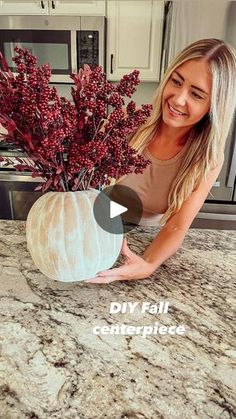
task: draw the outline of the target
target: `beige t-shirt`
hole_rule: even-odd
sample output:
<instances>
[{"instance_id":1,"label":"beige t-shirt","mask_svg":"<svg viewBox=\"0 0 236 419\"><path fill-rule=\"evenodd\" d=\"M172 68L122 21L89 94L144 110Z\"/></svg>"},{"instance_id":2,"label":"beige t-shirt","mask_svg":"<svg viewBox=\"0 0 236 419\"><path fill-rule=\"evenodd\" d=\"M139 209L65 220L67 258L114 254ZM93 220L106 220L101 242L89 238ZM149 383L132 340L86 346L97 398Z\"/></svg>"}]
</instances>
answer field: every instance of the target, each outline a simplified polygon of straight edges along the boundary
<instances>
[{"instance_id":1,"label":"beige t-shirt","mask_svg":"<svg viewBox=\"0 0 236 419\"><path fill-rule=\"evenodd\" d=\"M143 215L138 225L145 226L158 226L161 218L168 207L168 195L172 184L177 174L188 144L187 141L181 150L181 151L172 158L167 160L161 160L153 156L149 151L147 147L142 152L143 156L149 159L152 163L145 168L143 173L137 174L132 173L127 175L124 179L117 184L127 186L137 193L142 202L143 208Z\"/></svg>"}]
</instances>

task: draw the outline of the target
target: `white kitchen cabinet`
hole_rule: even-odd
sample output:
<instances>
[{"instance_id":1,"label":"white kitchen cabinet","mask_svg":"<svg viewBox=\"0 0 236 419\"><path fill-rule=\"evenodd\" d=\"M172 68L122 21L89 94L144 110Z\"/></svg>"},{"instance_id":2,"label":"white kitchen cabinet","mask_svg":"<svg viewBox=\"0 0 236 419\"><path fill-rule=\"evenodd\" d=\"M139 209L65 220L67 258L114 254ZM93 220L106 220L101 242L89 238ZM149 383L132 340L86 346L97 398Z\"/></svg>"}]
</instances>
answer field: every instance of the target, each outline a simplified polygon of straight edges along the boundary
<instances>
[{"instance_id":1,"label":"white kitchen cabinet","mask_svg":"<svg viewBox=\"0 0 236 419\"><path fill-rule=\"evenodd\" d=\"M75 0L73 1L63 0L61 1L49 1L50 14L61 15L94 15L92 16L100 15L105 16L105 0Z\"/></svg>"},{"instance_id":2,"label":"white kitchen cabinet","mask_svg":"<svg viewBox=\"0 0 236 419\"><path fill-rule=\"evenodd\" d=\"M47 15L49 12L49 2L47 1L17 1L8 0L4 1L0 1L0 15Z\"/></svg>"},{"instance_id":3,"label":"white kitchen cabinet","mask_svg":"<svg viewBox=\"0 0 236 419\"><path fill-rule=\"evenodd\" d=\"M98 15L105 15L105 0L70 0L72 1L64 0L61 1L57 0L27 1L17 1L7 0L5 1L0 1L0 15L91 15L95 16Z\"/></svg>"},{"instance_id":4,"label":"white kitchen cabinet","mask_svg":"<svg viewBox=\"0 0 236 419\"><path fill-rule=\"evenodd\" d=\"M160 74L160 65L162 38L164 15L164 1L160 0L133 0L129 1L117 0L107 0L107 76L108 80L115 81L120 79L123 75L128 73L135 69L140 70L140 77L141 81L158 81Z\"/></svg>"}]
</instances>

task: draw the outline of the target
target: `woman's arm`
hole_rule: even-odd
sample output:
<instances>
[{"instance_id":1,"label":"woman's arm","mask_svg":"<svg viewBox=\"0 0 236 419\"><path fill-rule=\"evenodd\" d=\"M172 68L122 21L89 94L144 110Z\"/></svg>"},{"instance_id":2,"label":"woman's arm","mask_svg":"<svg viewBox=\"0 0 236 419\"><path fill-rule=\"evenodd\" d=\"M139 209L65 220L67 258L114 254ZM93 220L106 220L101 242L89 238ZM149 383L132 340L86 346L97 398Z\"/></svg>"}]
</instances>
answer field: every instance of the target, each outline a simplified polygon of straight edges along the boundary
<instances>
[{"instance_id":1,"label":"woman's arm","mask_svg":"<svg viewBox=\"0 0 236 419\"><path fill-rule=\"evenodd\" d=\"M97 273L97 276L87 281L93 283L107 283L115 281L126 280L143 279L148 277L167 259L176 252L181 245L186 234L193 220L199 211L205 200L209 192L220 172L223 163L223 159L221 164L208 174L207 181L202 183L198 189L192 193L190 197L185 201L178 212L170 218L166 224L145 251L142 256L137 255L128 248L126 237L123 241L122 252L125 258L125 264L119 267Z\"/></svg>"},{"instance_id":2,"label":"woman's arm","mask_svg":"<svg viewBox=\"0 0 236 419\"><path fill-rule=\"evenodd\" d=\"M153 272L166 260L176 252L180 247L184 239L186 232L178 228L171 230L169 230L165 225L162 229L154 239L151 244L147 247L143 255L144 260L149 263Z\"/></svg>"},{"instance_id":3,"label":"woman's arm","mask_svg":"<svg viewBox=\"0 0 236 419\"><path fill-rule=\"evenodd\" d=\"M197 214L200 210L209 192L219 175L223 164L223 158L219 165L208 174L206 182L202 182L198 189L192 193L190 197L184 202L179 211L170 218L162 229L145 251L143 255L144 260L151 264L154 270L158 268L162 263L176 252L181 245L188 230Z\"/></svg>"}]
</instances>

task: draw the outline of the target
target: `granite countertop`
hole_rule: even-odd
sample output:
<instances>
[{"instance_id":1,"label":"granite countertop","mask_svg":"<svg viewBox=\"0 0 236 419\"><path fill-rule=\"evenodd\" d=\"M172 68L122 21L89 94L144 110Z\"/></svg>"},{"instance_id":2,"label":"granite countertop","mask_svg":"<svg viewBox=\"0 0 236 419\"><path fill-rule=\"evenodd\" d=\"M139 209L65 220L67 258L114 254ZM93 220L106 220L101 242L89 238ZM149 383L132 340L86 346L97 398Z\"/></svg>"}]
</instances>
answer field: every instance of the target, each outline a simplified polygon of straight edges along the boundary
<instances>
[{"instance_id":1,"label":"granite countertop","mask_svg":"<svg viewBox=\"0 0 236 419\"><path fill-rule=\"evenodd\" d=\"M0 221L0 349L0 419L46 418L107 419L136 418L226 419L236 417L236 389L235 366L236 356L234 331L235 327L235 290L236 232L190 229L181 248L147 279L136 281L115 282L109 284L61 283L48 279L36 269L26 248L25 223L18 221ZM168 327L181 325L185 330L184 334L151 334L144 337L140 334L95 334L93 327L107 326L106 331L112 326L124 324L138 327L160 325ZM127 234L128 246L140 255L158 232L157 228L139 226ZM134 313L110 313L111 302L138 302ZM150 307L161 307L160 301L169 303L168 313L141 312L142 303L150 303ZM115 266L122 264L121 255Z\"/></svg>"}]
</instances>

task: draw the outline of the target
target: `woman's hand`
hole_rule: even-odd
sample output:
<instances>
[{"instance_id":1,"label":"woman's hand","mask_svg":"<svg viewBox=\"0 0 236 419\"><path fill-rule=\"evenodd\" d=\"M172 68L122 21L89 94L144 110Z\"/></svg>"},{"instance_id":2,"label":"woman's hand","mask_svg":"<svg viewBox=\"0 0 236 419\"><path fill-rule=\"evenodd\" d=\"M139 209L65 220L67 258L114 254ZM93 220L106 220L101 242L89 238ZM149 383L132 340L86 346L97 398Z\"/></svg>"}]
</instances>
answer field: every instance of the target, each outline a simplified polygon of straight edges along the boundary
<instances>
[{"instance_id":1,"label":"woman's hand","mask_svg":"<svg viewBox=\"0 0 236 419\"><path fill-rule=\"evenodd\" d=\"M125 264L117 268L111 269L104 271L99 272L96 277L85 281L91 283L109 283L115 281L129 280L138 279L143 279L149 277L155 270L151 264L147 262L141 257L137 255L129 249L126 238L124 238L121 251L125 258Z\"/></svg>"}]
</instances>

